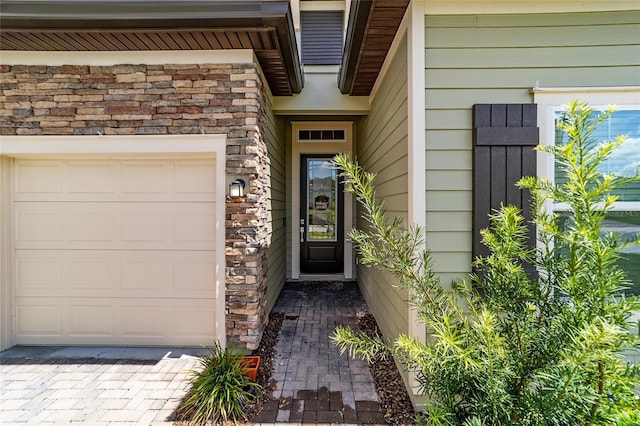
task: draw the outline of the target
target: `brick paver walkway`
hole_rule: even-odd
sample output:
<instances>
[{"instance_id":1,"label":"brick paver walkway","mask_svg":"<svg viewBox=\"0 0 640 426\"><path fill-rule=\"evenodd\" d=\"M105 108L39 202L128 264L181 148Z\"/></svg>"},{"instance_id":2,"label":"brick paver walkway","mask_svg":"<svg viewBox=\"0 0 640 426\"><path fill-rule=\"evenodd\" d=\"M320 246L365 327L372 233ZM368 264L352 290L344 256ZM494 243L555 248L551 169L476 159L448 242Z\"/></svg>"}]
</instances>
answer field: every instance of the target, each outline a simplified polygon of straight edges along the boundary
<instances>
[{"instance_id":1,"label":"brick paver walkway","mask_svg":"<svg viewBox=\"0 0 640 426\"><path fill-rule=\"evenodd\" d=\"M189 354L203 353L201 350L174 351L156 348L24 348L16 347L2 353L0 357L0 425L11 425L83 424L99 426L111 424L124 425L172 425L171 418L186 390L188 371L197 366L197 358ZM122 359L127 357L135 357L135 359Z\"/></svg>"},{"instance_id":2,"label":"brick paver walkway","mask_svg":"<svg viewBox=\"0 0 640 426\"><path fill-rule=\"evenodd\" d=\"M356 283L311 284L287 283L280 296L273 311L283 313L285 317L277 346L277 355L274 363L276 387L272 400L267 403L256 421L267 423L277 422L385 424L371 375L366 362L352 359L346 354L340 356L338 350L330 341L329 337L338 324L357 328L357 317L369 311Z\"/></svg>"}]
</instances>

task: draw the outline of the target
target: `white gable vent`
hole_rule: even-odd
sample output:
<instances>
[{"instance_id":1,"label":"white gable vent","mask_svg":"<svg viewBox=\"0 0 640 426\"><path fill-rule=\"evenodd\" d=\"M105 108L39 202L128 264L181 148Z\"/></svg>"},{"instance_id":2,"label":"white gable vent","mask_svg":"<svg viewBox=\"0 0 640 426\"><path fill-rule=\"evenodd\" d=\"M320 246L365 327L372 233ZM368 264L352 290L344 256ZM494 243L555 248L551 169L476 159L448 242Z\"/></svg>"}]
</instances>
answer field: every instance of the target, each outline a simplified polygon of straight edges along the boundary
<instances>
[{"instance_id":1,"label":"white gable vent","mask_svg":"<svg viewBox=\"0 0 640 426\"><path fill-rule=\"evenodd\" d=\"M346 142L346 134L345 129L298 129L298 142Z\"/></svg>"}]
</instances>

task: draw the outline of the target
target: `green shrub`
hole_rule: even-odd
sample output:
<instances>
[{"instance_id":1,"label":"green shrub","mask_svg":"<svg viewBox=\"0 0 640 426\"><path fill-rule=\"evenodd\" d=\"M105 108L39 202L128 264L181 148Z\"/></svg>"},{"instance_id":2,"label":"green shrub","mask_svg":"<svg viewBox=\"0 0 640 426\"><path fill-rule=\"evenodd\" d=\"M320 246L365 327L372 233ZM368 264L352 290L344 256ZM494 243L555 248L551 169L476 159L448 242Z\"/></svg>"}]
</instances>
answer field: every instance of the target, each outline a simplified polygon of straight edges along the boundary
<instances>
[{"instance_id":1,"label":"green shrub","mask_svg":"<svg viewBox=\"0 0 640 426\"><path fill-rule=\"evenodd\" d=\"M594 129L611 112L595 117L593 110L583 103L572 102L559 124L570 140L563 146L537 148L554 154L568 181L556 185L536 177L522 178L520 186L531 190L535 202L534 221L537 226L540 249L527 249L524 219L516 207L504 206L491 217L491 228L482 232L483 240L490 250L490 255L476 260L475 265L482 273L454 284L451 290L442 286L431 267L431 255L424 248L423 230L418 228L405 229L399 219L388 221L374 188L374 176L343 154L334 160L343 171L348 191L353 192L362 204L369 229L350 232L363 264L388 270L397 278L397 285L408 290L419 320L426 325L427 337L425 344L404 334L390 345L380 339L372 339L346 328L337 328L332 338L341 350L365 358L390 350L413 370L422 389L428 398L424 422L430 425L583 425L640 424L640 401L633 391L640 383L637 366L627 365L621 352L629 348L639 348L640 338L629 331L631 314L640 308L637 298L624 296L625 278L617 263L620 248L640 242L620 242L615 235L602 235L602 224L606 212L616 200L611 191L640 177L626 178L598 174L598 167L624 139L599 144L590 137ZM561 217L544 210L544 202L549 201L566 203L570 210ZM524 268L527 263L536 267L538 275L531 278Z\"/></svg>"},{"instance_id":2,"label":"green shrub","mask_svg":"<svg viewBox=\"0 0 640 426\"><path fill-rule=\"evenodd\" d=\"M193 377L190 383L190 387L178 411L178 417L187 421L191 424L221 423L227 421L237 422L245 419L245 413L249 404L255 402L257 392L262 388L257 384L252 382L245 375L245 368L241 366L242 360L242 354L229 348L223 348L217 343L212 347L208 348L210 355L199 359L201 370L195 370L191 372Z\"/></svg>"}]
</instances>

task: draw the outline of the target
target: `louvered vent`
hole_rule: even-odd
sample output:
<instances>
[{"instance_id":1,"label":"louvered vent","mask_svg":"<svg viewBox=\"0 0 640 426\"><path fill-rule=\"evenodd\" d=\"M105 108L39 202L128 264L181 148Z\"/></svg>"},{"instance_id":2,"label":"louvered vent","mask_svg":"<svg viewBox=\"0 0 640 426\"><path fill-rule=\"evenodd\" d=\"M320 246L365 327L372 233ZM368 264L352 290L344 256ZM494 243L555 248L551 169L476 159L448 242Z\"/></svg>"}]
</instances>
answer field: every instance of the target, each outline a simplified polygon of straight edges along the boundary
<instances>
[{"instance_id":1,"label":"louvered vent","mask_svg":"<svg viewBox=\"0 0 640 426\"><path fill-rule=\"evenodd\" d=\"M346 140L345 129L337 129L333 130L329 129L321 129L323 130L315 129L310 130L308 129L300 129L298 132L298 142L345 142Z\"/></svg>"},{"instance_id":2,"label":"louvered vent","mask_svg":"<svg viewBox=\"0 0 640 426\"><path fill-rule=\"evenodd\" d=\"M341 63L343 48L343 11L301 11L301 28L302 62L306 65L332 65Z\"/></svg>"}]
</instances>

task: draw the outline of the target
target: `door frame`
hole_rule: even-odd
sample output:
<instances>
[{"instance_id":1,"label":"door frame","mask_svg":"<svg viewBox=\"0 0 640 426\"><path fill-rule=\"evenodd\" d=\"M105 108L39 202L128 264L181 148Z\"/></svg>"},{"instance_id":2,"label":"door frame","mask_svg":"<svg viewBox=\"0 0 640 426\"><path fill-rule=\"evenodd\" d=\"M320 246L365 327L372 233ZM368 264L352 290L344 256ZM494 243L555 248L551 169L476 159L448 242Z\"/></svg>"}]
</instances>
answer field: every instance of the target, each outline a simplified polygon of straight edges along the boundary
<instances>
[{"instance_id":1,"label":"door frame","mask_svg":"<svg viewBox=\"0 0 640 426\"><path fill-rule=\"evenodd\" d=\"M325 154L346 153L353 154L353 121L291 121L292 142L291 179L292 184L291 191L291 222L290 231L291 253L291 279L298 280L310 275L317 279L322 279L323 275L307 274L300 274L300 238L299 234L300 218L301 164L301 156L307 154ZM348 236L348 232L352 229L354 221L353 216L355 210L353 204L353 195L344 190L343 232L345 237L343 245L344 267L344 274L331 274L327 275L331 280L341 276L346 280L355 279L355 258L352 243ZM301 142L298 138L299 130L318 130L339 129L345 131L345 140L338 142Z\"/></svg>"}]
</instances>

